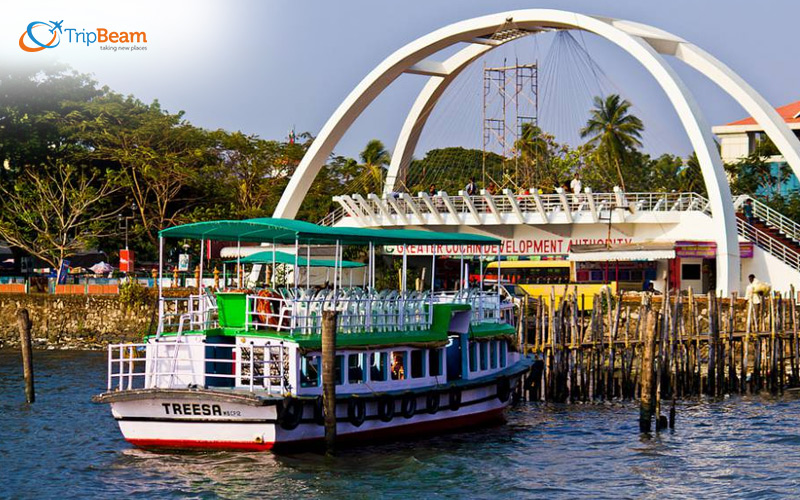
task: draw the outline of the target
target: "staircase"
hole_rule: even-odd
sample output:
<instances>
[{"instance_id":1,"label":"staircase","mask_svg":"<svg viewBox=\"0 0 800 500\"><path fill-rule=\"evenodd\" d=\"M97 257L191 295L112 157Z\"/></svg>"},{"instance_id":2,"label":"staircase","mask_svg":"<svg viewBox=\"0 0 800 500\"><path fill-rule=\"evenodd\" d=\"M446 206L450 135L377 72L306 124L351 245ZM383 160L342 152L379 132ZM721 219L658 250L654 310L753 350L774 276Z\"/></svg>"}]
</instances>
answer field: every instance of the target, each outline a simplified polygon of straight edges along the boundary
<instances>
[{"instance_id":1,"label":"staircase","mask_svg":"<svg viewBox=\"0 0 800 500\"><path fill-rule=\"evenodd\" d=\"M800 271L800 225L761 202L747 195L740 195L733 204L736 209L738 233L745 238L774 256L794 269ZM744 203L748 199L752 200L754 217L751 225L747 220L742 210Z\"/></svg>"}]
</instances>

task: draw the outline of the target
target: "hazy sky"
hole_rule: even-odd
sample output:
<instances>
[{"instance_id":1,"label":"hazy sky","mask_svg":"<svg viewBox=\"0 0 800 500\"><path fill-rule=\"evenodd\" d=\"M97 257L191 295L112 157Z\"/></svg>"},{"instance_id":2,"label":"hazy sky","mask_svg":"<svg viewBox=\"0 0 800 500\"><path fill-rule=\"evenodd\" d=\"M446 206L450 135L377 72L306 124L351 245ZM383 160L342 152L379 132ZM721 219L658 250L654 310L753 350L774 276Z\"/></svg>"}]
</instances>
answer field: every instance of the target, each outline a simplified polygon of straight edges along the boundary
<instances>
[{"instance_id":1,"label":"hazy sky","mask_svg":"<svg viewBox=\"0 0 800 500\"><path fill-rule=\"evenodd\" d=\"M475 16L514 9L548 7L628 19L658 26L692 41L729 65L775 106L800 99L800 67L797 63L796 31L800 4L797 0L674 0L448 1L443 0L301 1L209 0L67 1L6 2L0 21L0 63L40 64L47 57L63 61L119 92L134 95L146 101L157 99L170 111L185 110L187 119L202 127L240 130L267 138L284 139L291 128L316 134L344 97L379 62L406 43L444 25ZM571 45L551 35L531 37L492 53L488 65L506 58L540 62L540 117L545 128L551 128L561 140L574 143L592 93L615 91L632 101L647 130L644 146L651 152L689 153L689 144L675 114L655 82L626 54L596 36L575 34ZM449 145L480 147L481 65L463 74L431 119L416 153L419 157L427 147ZM424 77L404 75L363 114L335 151L355 156L370 138L380 138L391 149L408 108L424 82ZM63 28L120 31L147 31L147 50L130 53L100 51L98 42L89 47L63 42L60 47L32 54L21 52L18 39L30 21L64 20ZM699 102L710 124L721 124L747 115L712 83L677 61L672 61ZM576 41L602 71L582 87L574 82L590 73L588 68L569 68Z\"/></svg>"}]
</instances>

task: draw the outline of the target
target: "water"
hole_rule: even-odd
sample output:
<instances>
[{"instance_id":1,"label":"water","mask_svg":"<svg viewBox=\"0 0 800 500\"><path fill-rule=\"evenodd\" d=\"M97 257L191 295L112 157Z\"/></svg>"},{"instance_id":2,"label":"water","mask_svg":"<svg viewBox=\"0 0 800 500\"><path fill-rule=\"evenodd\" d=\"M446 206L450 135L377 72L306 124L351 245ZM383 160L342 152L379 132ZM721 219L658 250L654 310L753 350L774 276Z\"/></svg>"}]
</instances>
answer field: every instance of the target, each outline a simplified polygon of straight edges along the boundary
<instances>
[{"instance_id":1,"label":"water","mask_svg":"<svg viewBox=\"0 0 800 500\"><path fill-rule=\"evenodd\" d=\"M267 497L294 498L407 498L411 497L528 498L767 498L800 496L800 396L734 398L721 401L696 401L679 405L677 429L652 438L641 437L637 431L637 408L632 404L561 405L527 404L511 411L507 426L409 442L345 450L332 460L311 452L281 457L266 453L159 453L137 450L123 441L107 406L91 404L90 397L104 389L106 364L104 352L35 352L37 403L25 405L18 351L0 351L0 498L216 498Z\"/></svg>"}]
</instances>

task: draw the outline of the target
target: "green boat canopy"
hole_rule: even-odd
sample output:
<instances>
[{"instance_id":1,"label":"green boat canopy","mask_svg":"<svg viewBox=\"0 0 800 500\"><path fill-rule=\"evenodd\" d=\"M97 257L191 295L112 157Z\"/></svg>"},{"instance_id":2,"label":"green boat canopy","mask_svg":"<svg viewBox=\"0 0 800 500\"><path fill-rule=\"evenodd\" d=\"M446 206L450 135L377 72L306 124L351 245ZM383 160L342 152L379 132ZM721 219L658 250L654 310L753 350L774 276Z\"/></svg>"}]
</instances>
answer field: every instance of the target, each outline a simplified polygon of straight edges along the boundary
<instances>
[{"instance_id":1,"label":"green boat canopy","mask_svg":"<svg viewBox=\"0 0 800 500\"><path fill-rule=\"evenodd\" d=\"M200 222L171 227L160 231L160 236L171 238L206 239L221 241L241 241L292 244L296 241L302 244L332 244L338 241L343 244L364 245L370 243L384 245L418 244L422 245L445 244L500 245L499 239L483 235L439 232L405 229L377 229L334 227L326 227L307 222L289 219L273 218L258 218L243 220L224 220Z\"/></svg>"},{"instance_id":2,"label":"green boat canopy","mask_svg":"<svg viewBox=\"0 0 800 500\"><path fill-rule=\"evenodd\" d=\"M262 251L243 257L238 261L234 259L225 262L233 265L238 262L244 264L255 264L259 263L272 264L273 262L283 264L295 265L295 256L286 252L276 251ZM328 267L332 268L336 265L334 260L314 259L309 260L304 257L298 256L297 261L298 265L302 267L310 265L310 267ZM354 268L365 267L366 264L352 261L342 261L340 267L345 268Z\"/></svg>"}]
</instances>

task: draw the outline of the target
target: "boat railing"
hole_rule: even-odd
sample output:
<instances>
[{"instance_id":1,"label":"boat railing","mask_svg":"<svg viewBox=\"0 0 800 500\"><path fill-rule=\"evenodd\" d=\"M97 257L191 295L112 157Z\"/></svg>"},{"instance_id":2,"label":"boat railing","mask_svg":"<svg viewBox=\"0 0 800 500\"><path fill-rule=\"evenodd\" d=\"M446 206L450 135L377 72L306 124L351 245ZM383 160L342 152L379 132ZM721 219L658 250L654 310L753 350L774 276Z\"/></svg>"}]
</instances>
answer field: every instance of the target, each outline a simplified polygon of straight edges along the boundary
<instances>
[{"instance_id":1,"label":"boat railing","mask_svg":"<svg viewBox=\"0 0 800 500\"><path fill-rule=\"evenodd\" d=\"M157 334L160 338L163 333L176 333L181 334L185 331L213 328L218 325L217 306L214 297L209 294L198 294L185 297L162 297L159 302L159 326Z\"/></svg>"},{"instance_id":2,"label":"boat railing","mask_svg":"<svg viewBox=\"0 0 800 500\"><path fill-rule=\"evenodd\" d=\"M172 342L161 341L148 343L113 344L108 346L108 372L107 387L108 391L162 388L213 387L243 388L277 394L289 391L287 353L282 345L225 344Z\"/></svg>"},{"instance_id":3,"label":"boat railing","mask_svg":"<svg viewBox=\"0 0 800 500\"><path fill-rule=\"evenodd\" d=\"M303 335L321 334L323 310L338 310L337 332L342 334L371 332L416 331L430 328L432 317L429 307L431 301L428 292L364 291L359 289L339 290L335 292L326 290L306 295L304 290L297 290L293 292L289 291L282 295L247 295L245 330L256 330L269 329Z\"/></svg>"},{"instance_id":4,"label":"boat railing","mask_svg":"<svg viewBox=\"0 0 800 500\"><path fill-rule=\"evenodd\" d=\"M482 291L476 288L471 288L453 292L438 293L436 297L437 302L466 303L470 305L472 313L471 319L471 323L475 324L486 322L503 322L503 316L502 311L509 306L510 303L505 303L496 291Z\"/></svg>"}]
</instances>

